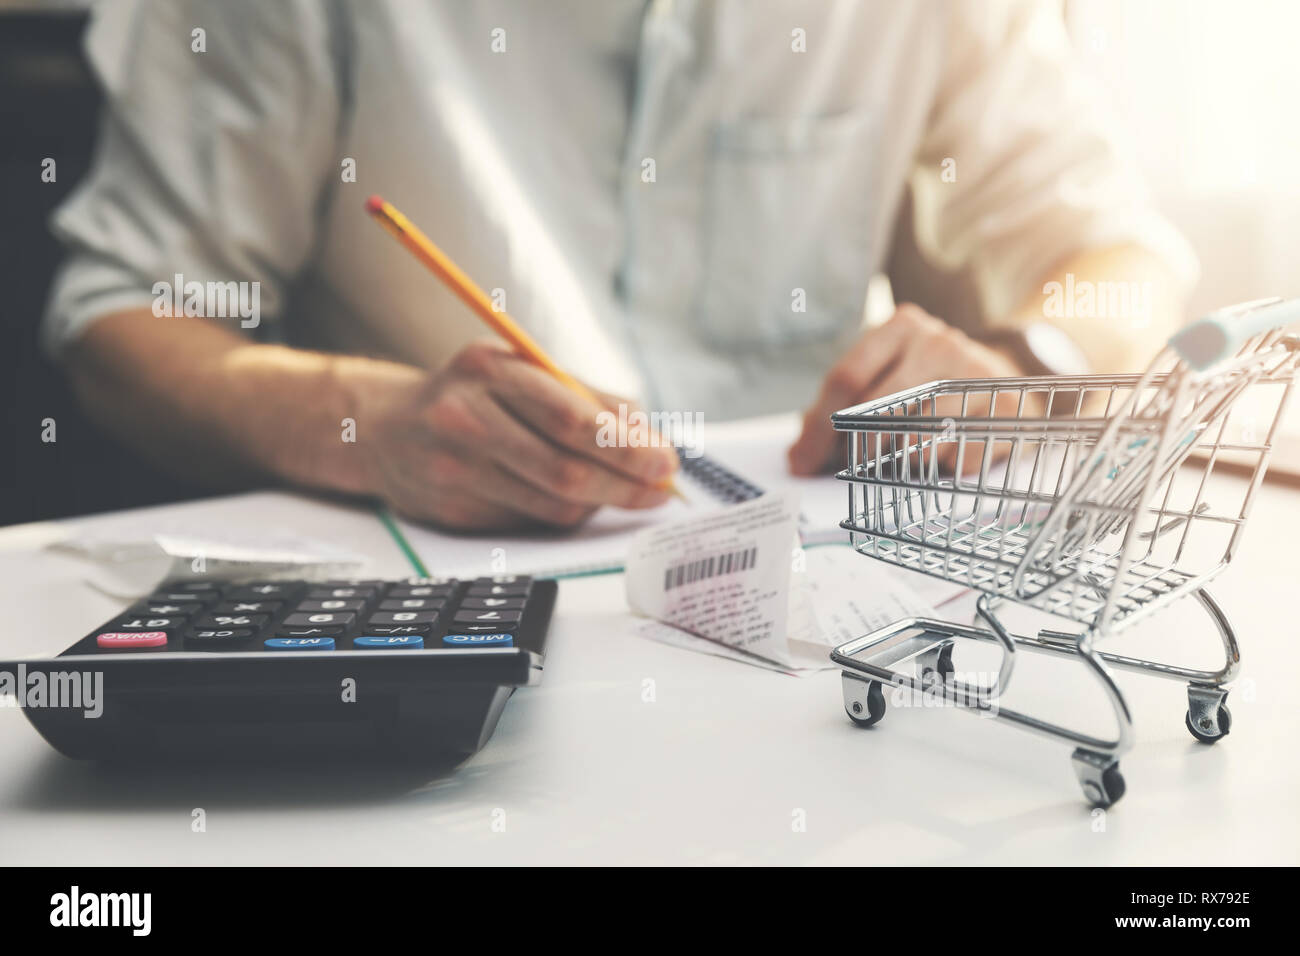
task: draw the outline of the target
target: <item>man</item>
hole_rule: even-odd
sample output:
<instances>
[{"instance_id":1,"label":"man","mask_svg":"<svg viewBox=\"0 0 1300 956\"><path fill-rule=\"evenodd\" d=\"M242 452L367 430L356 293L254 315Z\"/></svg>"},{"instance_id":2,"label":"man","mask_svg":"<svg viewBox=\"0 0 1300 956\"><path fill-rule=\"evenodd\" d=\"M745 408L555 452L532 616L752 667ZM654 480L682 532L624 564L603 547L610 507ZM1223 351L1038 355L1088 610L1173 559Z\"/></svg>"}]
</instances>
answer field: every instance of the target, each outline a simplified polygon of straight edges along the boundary
<instances>
[{"instance_id":1,"label":"man","mask_svg":"<svg viewBox=\"0 0 1300 956\"><path fill-rule=\"evenodd\" d=\"M604 504L636 509L661 503L676 460L665 449L598 447L595 407L494 343L462 307L364 215L366 195L381 192L427 232L575 375L656 409L730 417L808 406L803 431L788 457L800 474L824 468L835 445L826 417L836 409L933 378L1007 375L1050 368L1025 334L1005 335L986 345L907 305L879 329L860 330L868 278L881 267L904 188L911 182L919 241L937 262L970 269L992 327L1068 336L1094 370L1140 366L1174 325L1194 267L1182 241L1151 211L1074 71L1058 11L1034 0L797 3L792 0L478 0L474 2L243 0L117 3L97 6L87 49L108 96L96 168L53 221L70 254L52 297L45 331L90 411L157 461L227 486L269 479L384 498L409 516L479 530L533 522L573 525ZM1140 313L1092 318L1045 308L1045 282L1150 289ZM219 307L200 295L190 316L169 314L191 284L229 290Z\"/></svg>"}]
</instances>

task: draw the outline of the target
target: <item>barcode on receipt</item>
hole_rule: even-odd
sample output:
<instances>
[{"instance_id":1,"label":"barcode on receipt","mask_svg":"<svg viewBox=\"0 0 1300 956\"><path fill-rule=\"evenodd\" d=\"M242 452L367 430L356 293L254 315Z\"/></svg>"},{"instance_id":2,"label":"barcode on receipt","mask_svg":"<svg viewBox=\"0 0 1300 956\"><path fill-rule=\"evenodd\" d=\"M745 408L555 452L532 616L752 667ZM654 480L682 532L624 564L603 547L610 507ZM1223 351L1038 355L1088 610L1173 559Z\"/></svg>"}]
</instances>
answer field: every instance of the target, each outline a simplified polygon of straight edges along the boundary
<instances>
[{"instance_id":1,"label":"barcode on receipt","mask_svg":"<svg viewBox=\"0 0 1300 956\"><path fill-rule=\"evenodd\" d=\"M664 591L718 576L744 571L756 566L757 547L751 547L744 549L699 559L670 567L664 573Z\"/></svg>"}]
</instances>

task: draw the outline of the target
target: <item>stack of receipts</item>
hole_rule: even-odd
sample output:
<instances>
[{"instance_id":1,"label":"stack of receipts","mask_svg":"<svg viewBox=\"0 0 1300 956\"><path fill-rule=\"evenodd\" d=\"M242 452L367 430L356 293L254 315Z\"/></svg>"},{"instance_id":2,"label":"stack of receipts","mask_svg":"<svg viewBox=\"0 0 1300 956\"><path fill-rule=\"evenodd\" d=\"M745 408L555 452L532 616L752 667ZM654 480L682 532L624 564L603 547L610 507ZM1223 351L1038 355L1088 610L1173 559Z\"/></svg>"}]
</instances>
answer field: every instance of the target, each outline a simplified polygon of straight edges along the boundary
<instances>
[{"instance_id":1,"label":"stack of receipts","mask_svg":"<svg viewBox=\"0 0 1300 956\"><path fill-rule=\"evenodd\" d=\"M843 545L802 549L797 532L800 512L798 493L769 494L747 503L647 529L636 535L629 550L625 575L627 601L633 611L646 617L639 631L649 638L793 674L806 674L831 666L829 648L905 617L934 616L932 605L959 593L958 586L927 587L924 599L903 579L906 573L872 560Z\"/></svg>"}]
</instances>

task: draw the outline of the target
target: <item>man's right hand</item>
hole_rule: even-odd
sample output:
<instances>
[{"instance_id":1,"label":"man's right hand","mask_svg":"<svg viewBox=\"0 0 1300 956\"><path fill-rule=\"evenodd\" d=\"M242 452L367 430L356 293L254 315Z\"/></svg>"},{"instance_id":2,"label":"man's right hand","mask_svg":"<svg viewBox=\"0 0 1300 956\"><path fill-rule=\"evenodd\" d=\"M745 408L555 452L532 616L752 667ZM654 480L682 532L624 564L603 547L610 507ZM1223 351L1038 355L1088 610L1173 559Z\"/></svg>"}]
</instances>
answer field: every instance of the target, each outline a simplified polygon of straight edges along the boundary
<instances>
[{"instance_id":1,"label":"man's right hand","mask_svg":"<svg viewBox=\"0 0 1300 956\"><path fill-rule=\"evenodd\" d=\"M468 345L441 371L402 378L387 389L369 377L357 415L358 440L354 450L365 455L370 489L404 514L455 529L482 530L538 525L570 527L582 522L598 507L648 508L664 503L671 494L666 488L677 467L677 455L671 447L601 447L597 442L598 414L606 409L573 392L508 348L491 341Z\"/></svg>"},{"instance_id":2,"label":"man's right hand","mask_svg":"<svg viewBox=\"0 0 1300 956\"><path fill-rule=\"evenodd\" d=\"M436 374L381 359L321 353L250 341L216 323L194 318L156 318L145 308L100 317L68 350L64 361L87 413L138 449L145 459L209 485L232 490L281 481L308 488L379 497L407 516L467 531L543 525L570 527L603 504L642 509L665 502L678 457L671 447L601 447L597 442L599 405L577 395L499 343L469 345Z\"/></svg>"}]
</instances>

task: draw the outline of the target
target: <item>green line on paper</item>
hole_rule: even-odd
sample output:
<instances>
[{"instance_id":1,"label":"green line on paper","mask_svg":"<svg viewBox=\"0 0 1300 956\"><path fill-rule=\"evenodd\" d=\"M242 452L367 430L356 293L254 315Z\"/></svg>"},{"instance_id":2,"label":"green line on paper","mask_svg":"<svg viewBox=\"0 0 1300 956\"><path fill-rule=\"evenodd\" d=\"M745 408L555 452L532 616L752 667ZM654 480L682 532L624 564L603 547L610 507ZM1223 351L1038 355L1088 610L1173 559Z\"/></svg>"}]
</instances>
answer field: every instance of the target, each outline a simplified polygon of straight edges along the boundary
<instances>
[{"instance_id":1,"label":"green line on paper","mask_svg":"<svg viewBox=\"0 0 1300 956\"><path fill-rule=\"evenodd\" d=\"M375 512L418 575L422 577L430 577L429 572L398 526L392 514L385 505L375 505Z\"/></svg>"}]
</instances>

